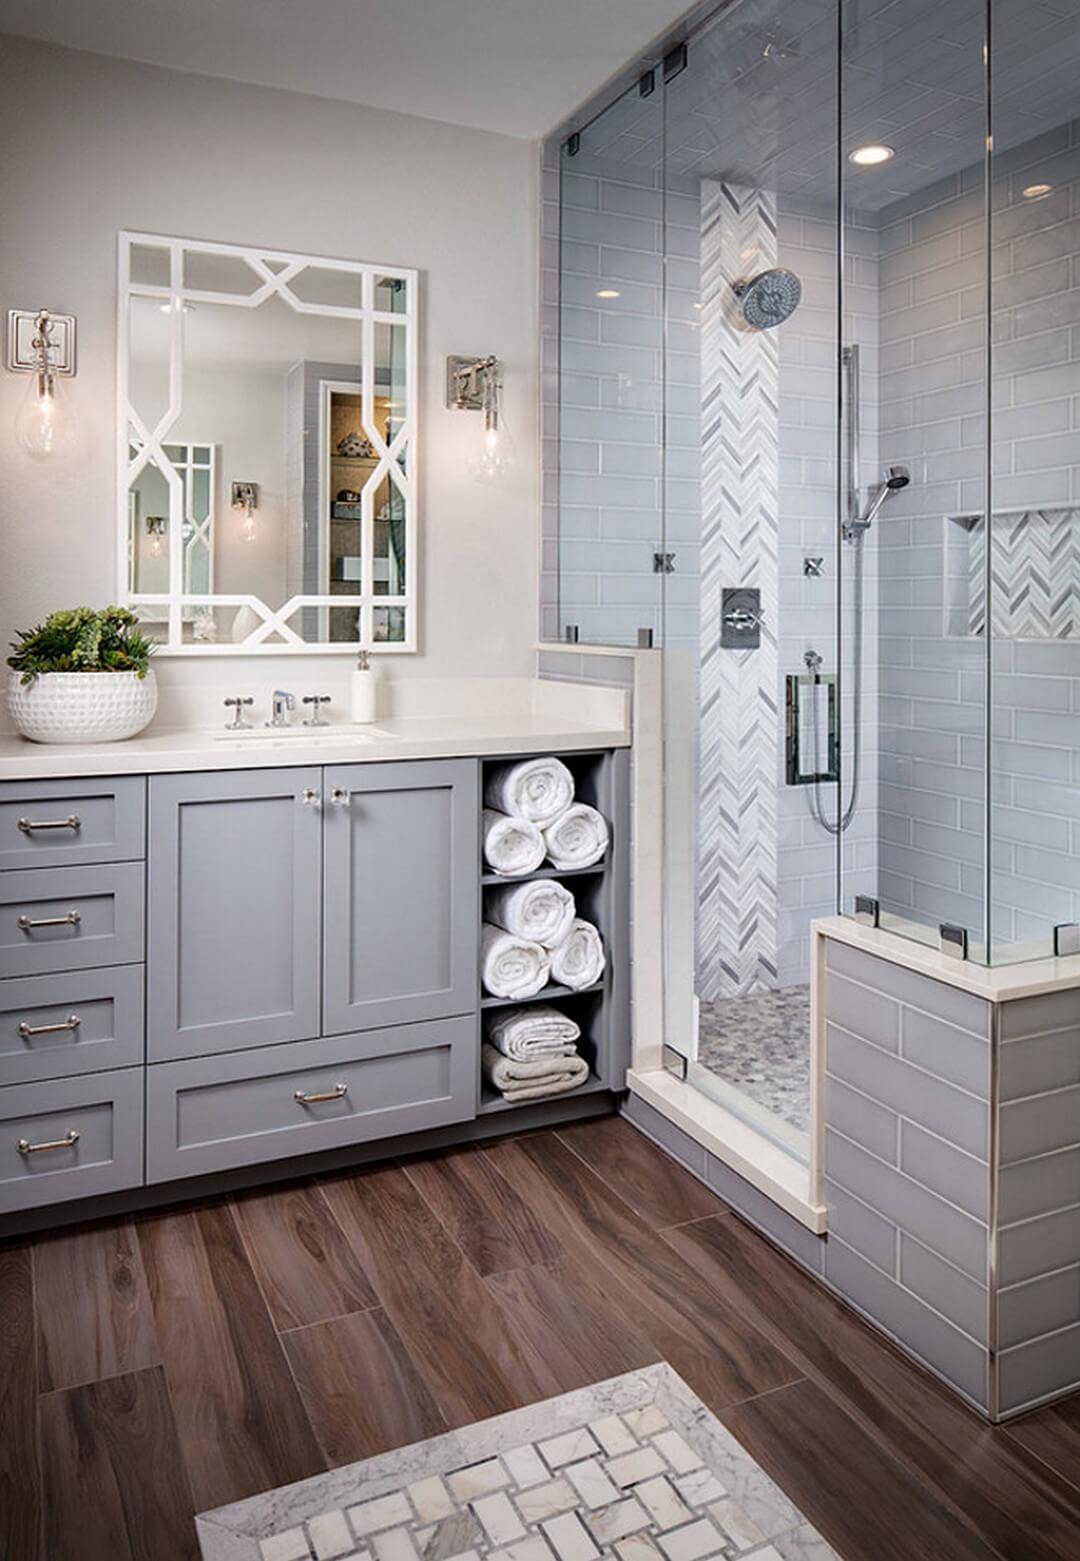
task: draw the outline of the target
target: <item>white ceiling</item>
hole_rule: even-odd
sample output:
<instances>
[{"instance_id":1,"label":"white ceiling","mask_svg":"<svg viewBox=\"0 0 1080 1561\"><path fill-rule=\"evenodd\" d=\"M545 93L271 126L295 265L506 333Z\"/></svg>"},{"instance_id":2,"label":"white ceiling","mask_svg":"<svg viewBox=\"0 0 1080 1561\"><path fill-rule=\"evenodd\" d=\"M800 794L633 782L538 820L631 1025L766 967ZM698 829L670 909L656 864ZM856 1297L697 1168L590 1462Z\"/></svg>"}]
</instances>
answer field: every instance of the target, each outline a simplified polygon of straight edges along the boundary
<instances>
[{"instance_id":1,"label":"white ceiling","mask_svg":"<svg viewBox=\"0 0 1080 1561\"><path fill-rule=\"evenodd\" d=\"M525 138L539 137L554 126L687 10L689 0L0 0L0 31L176 69L350 101Z\"/></svg>"}]
</instances>

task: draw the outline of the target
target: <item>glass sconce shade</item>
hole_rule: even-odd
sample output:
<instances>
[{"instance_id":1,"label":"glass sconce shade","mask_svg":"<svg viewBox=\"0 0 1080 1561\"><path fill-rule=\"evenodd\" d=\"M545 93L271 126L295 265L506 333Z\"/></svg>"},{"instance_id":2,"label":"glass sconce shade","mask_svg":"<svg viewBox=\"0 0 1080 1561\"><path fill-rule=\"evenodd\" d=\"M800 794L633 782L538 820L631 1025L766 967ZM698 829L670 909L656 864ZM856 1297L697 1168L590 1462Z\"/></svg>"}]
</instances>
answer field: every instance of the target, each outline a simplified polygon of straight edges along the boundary
<instances>
[{"instance_id":1,"label":"glass sconce shade","mask_svg":"<svg viewBox=\"0 0 1080 1561\"><path fill-rule=\"evenodd\" d=\"M49 369L37 369L31 376L15 425L16 436L23 449L33 457L40 459L61 457L69 452L74 444L77 431L76 421L56 375Z\"/></svg>"}]
</instances>

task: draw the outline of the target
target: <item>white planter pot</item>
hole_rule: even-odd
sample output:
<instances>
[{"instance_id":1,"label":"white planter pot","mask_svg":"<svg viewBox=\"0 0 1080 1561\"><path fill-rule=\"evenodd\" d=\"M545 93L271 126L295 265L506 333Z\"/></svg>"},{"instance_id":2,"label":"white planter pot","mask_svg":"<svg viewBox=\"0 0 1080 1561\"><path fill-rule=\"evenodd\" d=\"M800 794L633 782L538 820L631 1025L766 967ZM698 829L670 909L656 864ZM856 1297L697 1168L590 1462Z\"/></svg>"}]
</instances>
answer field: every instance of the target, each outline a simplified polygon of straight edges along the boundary
<instances>
[{"instance_id":1,"label":"white planter pot","mask_svg":"<svg viewBox=\"0 0 1080 1561\"><path fill-rule=\"evenodd\" d=\"M77 672L44 674L24 686L17 672L11 672L8 687L8 709L17 728L26 738L43 743L97 743L121 740L136 735L151 721L157 706L157 685L152 668L142 680L135 672Z\"/></svg>"}]
</instances>

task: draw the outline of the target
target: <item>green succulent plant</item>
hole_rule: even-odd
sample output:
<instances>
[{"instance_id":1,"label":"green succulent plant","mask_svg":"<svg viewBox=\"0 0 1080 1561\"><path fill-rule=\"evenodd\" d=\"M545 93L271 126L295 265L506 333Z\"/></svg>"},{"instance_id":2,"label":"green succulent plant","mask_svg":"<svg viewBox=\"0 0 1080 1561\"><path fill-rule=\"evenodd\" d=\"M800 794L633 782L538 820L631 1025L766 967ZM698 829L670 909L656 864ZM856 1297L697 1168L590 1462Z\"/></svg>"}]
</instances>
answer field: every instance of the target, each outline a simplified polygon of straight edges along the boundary
<instances>
[{"instance_id":1,"label":"green succulent plant","mask_svg":"<svg viewBox=\"0 0 1080 1561\"><path fill-rule=\"evenodd\" d=\"M84 607L55 612L31 631L18 631L7 664L20 674L20 683L31 684L39 675L62 672L135 672L140 679L146 676L155 644L139 630L137 616L128 609L113 605L100 610Z\"/></svg>"}]
</instances>

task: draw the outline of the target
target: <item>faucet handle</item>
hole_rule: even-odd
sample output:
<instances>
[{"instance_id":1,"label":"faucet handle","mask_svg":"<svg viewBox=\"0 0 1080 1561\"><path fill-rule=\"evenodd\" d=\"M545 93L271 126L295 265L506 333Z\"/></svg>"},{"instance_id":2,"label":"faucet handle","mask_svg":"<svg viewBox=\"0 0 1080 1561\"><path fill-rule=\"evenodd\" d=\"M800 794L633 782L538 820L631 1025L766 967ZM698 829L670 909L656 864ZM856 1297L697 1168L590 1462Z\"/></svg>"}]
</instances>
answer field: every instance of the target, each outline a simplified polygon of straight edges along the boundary
<instances>
[{"instance_id":1,"label":"faucet handle","mask_svg":"<svg viewBox=\"0 0 1080 1561\"><path fill-rule=\"evenodd\" d=\"M251 728L252 723L244 719L243 714L244 708L253 705L253 697L230 696L224 699L224 704L226 708L236 707L233 721L226 723L226 730L242 730Z\"/></svg>"},{"instance_id":2,"label":"faucet handle","mask_svg":"<svg viewBox=\"0 0 1080 1561\"><path fill-rule=\"evenodd\" d=\"M305 695L302 700L302 704L313 706L311 717L303 721L304 725L310 727L322 727L329 726L330 722L323 718L320 712L320 706L331 703L331 695Z\"/></svg>"}]
</instances>

